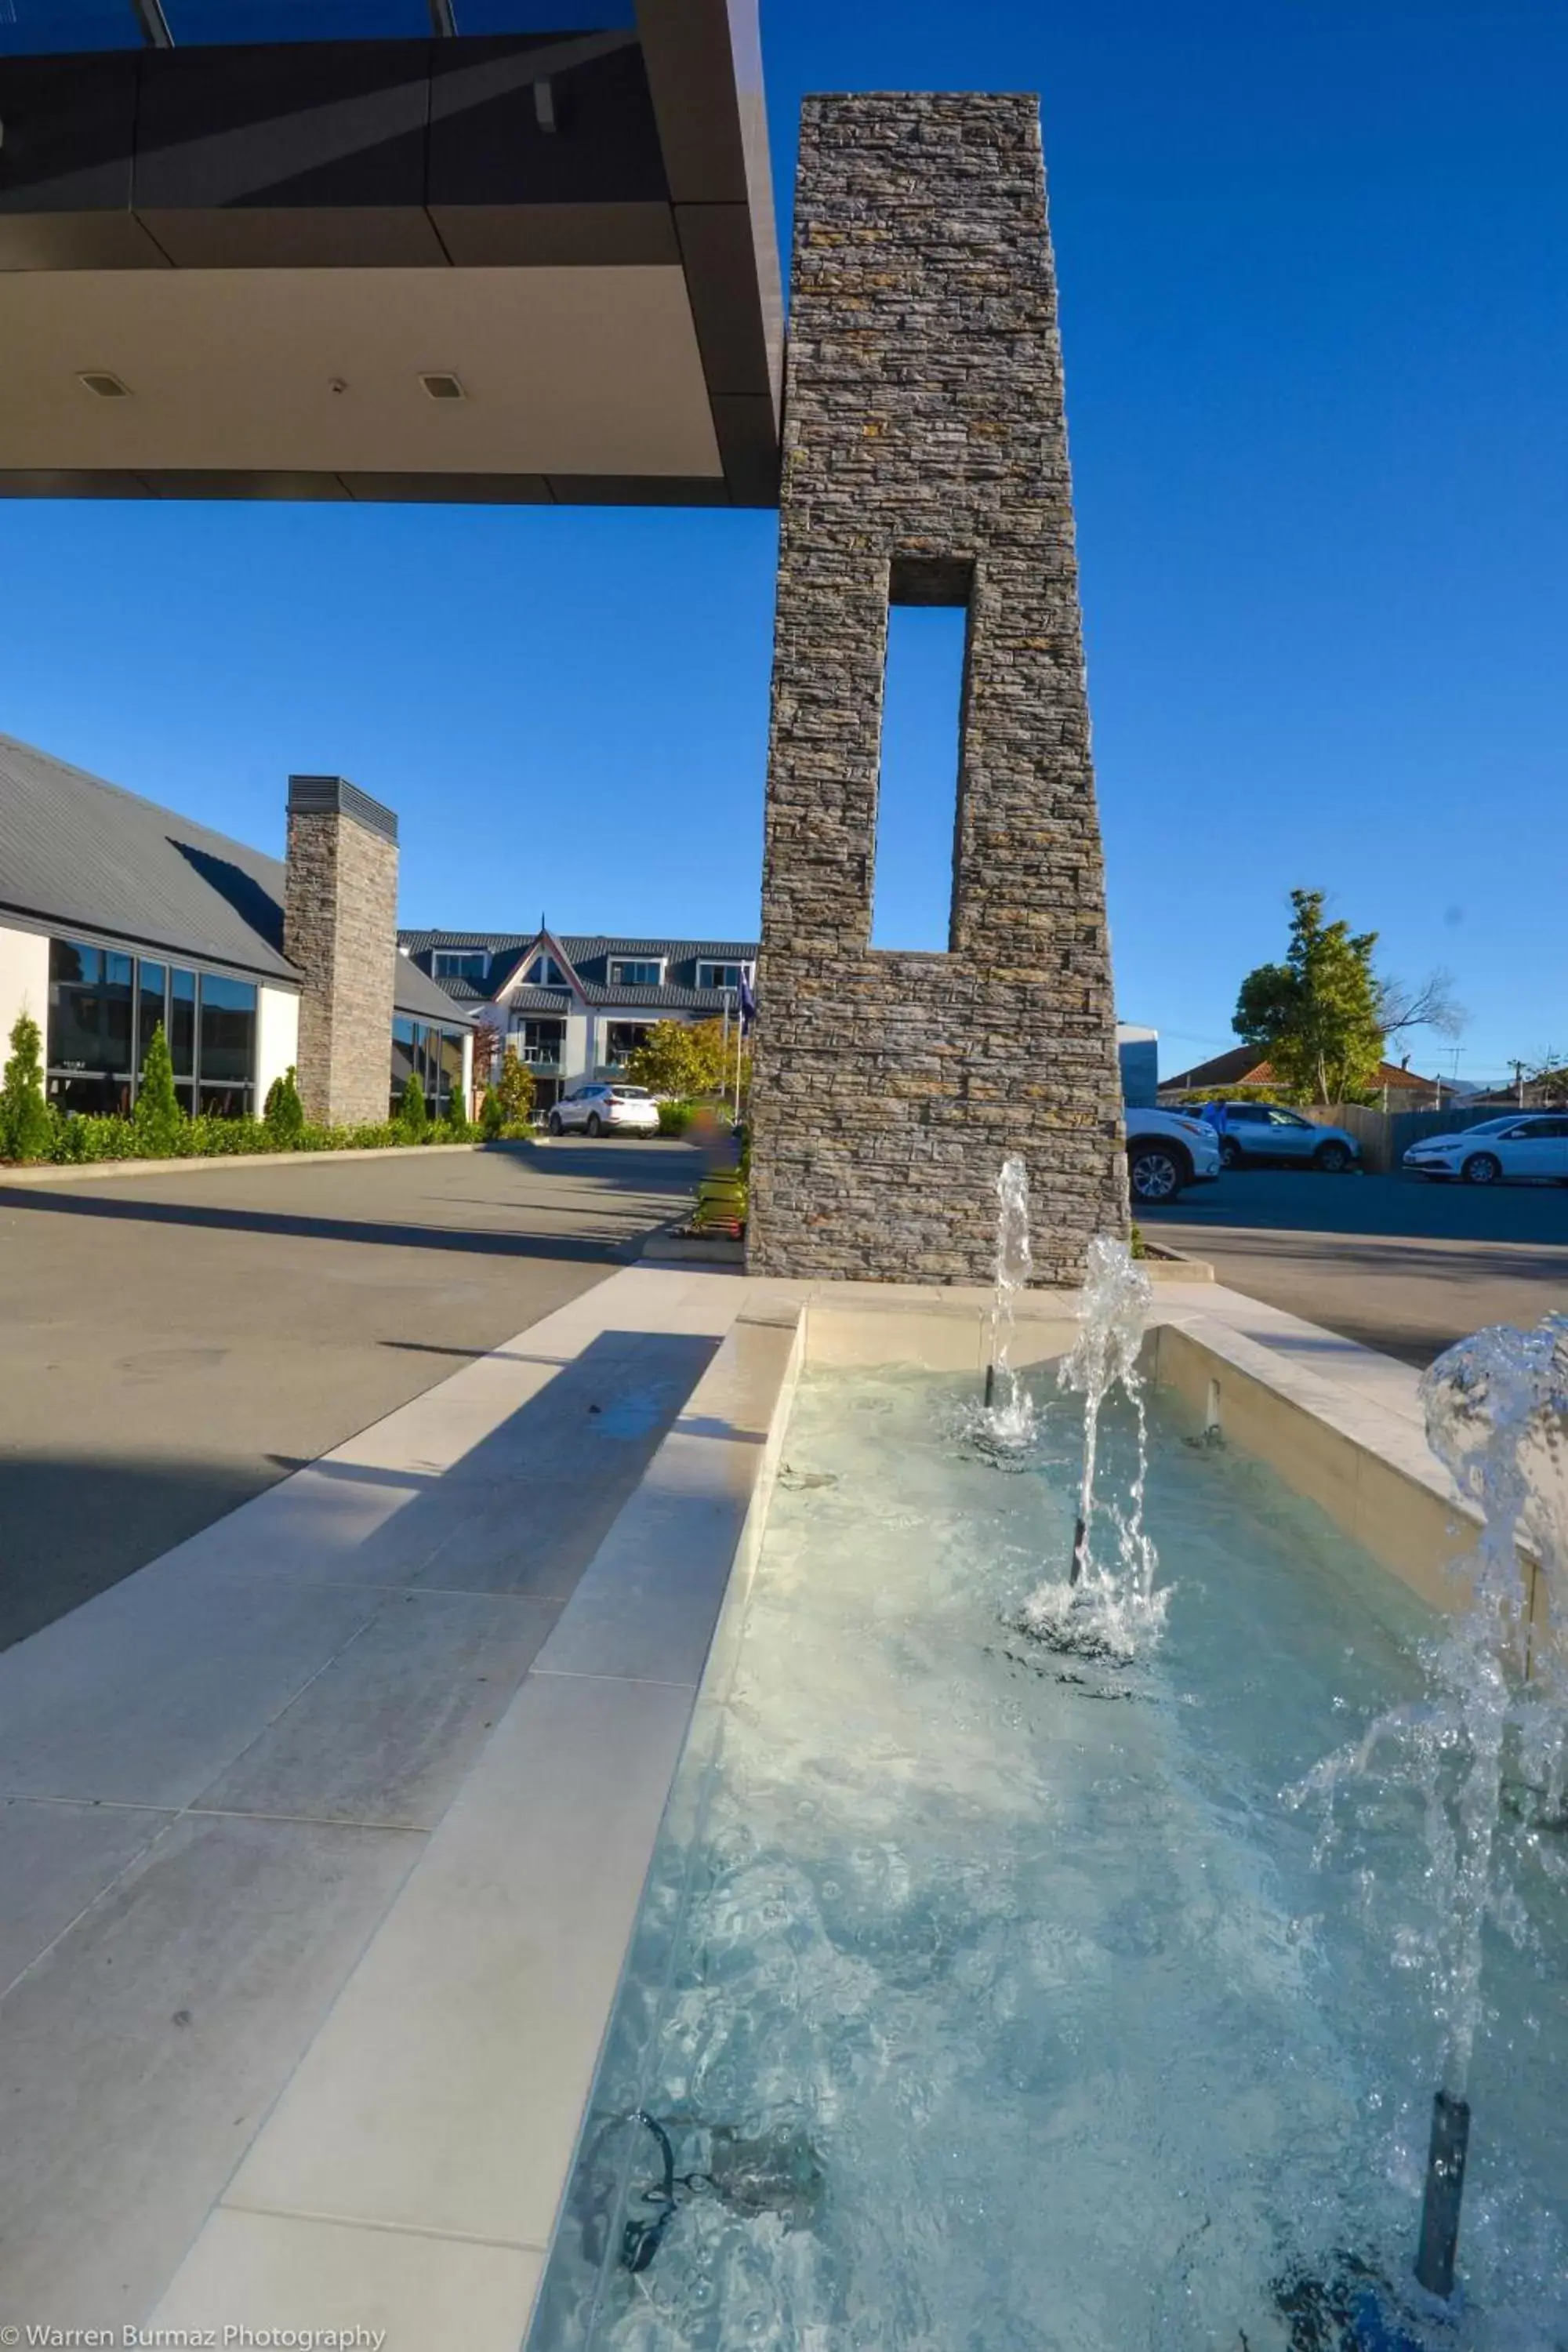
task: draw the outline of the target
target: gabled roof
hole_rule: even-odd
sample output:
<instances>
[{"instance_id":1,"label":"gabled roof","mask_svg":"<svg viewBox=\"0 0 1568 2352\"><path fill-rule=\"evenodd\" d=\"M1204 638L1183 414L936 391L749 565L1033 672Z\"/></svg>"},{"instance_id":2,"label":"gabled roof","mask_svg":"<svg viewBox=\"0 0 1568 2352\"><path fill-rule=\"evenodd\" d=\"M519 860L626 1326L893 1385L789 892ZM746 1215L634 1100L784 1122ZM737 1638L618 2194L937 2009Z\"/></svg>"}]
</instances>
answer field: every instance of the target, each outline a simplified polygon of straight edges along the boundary
<instances>
[{"instance_id":1,"label":"gabled roof","mask_svg":"<svg viewBox=\"0 0 1568 2352\"><path fill-rule=\"evenodd\" d=\"M83 929L224 964L263 977L298 984L299 974L282 957L283 867L280 862L7 736L0 736L0 908L60 930Z\"/></svg>"},{"instance_id":2,"label":"gabled roof","mask_svg":"<svg viewBox=\"0 0 1568 2352\"><path fill-rule=\"evenodd\" d=\"M1218 1089L1247 1085L1268 1086L1276 1082L1271 1063L1254 1047L1242 1045L1160 1081L1161 1091ZM1429 1092L1438 1089L1444 1083L1384 1059L1370 1083L1373 1087Z\"/></svg>"},{"instance_id":3,"label":"gabled roof","mask_svg":"<svg viewBox=\"0 0 1568 2352\"><path fill-rule=\"evenodd\" d=\"M434 929L403 931L399 940L411 957L428 958L437 950L482 952L489 961L483 980L450 975L435 983L458 1002L494 1002L505 991L510 1010L531 1013L566 1011L561 991L546 992L523 983L507 988L511 976L536 949L552 952L568 967L581 1002L594 1008L645 1012L696 1012L718 1016L724 1007L724 991L697 985L698 966L708 962L754 963L760 950L755 941L702 940L589 934L556 934L546 929L523 934L477 933ZM611 962L623 960L661 963L665 971L663 983L631 985L609 980Z\"/></svg>"},{"instance_id":4,"label":"gabled roof","mask_svg":"<svg viewBox=\"0 0 1568 2352\"><path fill-rule=\"evenodd\" d=\"M12 738L0 735L0 909L56 933L83 931L170 955L226 966L260 980L298 988L301 974L283 955L284 863ZM424 1020L464 1021L446 993L405 957L395 956L395 1009Z\"/></svg>"}]
</instances>

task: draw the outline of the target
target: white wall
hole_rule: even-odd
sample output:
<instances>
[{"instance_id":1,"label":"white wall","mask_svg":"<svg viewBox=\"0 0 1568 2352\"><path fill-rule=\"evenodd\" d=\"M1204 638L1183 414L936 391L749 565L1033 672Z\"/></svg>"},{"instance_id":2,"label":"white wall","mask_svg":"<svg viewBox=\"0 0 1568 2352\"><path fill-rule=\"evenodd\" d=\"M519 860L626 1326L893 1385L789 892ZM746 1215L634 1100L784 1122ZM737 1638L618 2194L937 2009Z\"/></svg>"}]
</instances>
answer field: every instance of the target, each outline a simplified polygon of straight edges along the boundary
<instances>
[{"instance_id":1,"label":"white wall","mask_svg":"<svg viewBox=\"0 0 1568 2352\"><path fill-rule=\"evenodd\" d=\"M255 1115L261 1115L269 1086L298 1060L300 992L262 984L258 989L258 1003Z\"/></svg>"},{"instance_id":2,"label":"white wall","mask_svg":"<svg viewBox=\"0 0 1568 2352\"><path fill-rule=\"evenodd\" d=\"M8 1056L10 1032L18 1015L26 1010L38 1024L47 1057L47 1043L49 940L45 934L0 927L0 1061Z\"/></svg>"}]
</instances>

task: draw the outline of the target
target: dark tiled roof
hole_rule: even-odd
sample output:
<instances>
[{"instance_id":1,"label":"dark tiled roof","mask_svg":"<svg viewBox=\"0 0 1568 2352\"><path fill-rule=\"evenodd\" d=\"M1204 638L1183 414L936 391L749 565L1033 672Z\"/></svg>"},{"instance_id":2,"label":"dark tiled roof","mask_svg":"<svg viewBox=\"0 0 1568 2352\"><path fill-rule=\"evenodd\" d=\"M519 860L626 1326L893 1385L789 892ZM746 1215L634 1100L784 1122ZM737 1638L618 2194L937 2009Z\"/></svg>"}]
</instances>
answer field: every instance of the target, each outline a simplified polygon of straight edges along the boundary
<instances>
[{"instance_id":1,"label":"dark tiled roof","mask_svg":"<svg viewBox=\"0 0 1568 2352\"><path fill-rule=\"evenodd\" d=\"M448 1024L467 1025L474 1016L461 1010L443 985L435 982L408 958L399 953L395 956L394 1009L415 1018L443 1021Z\"/></svg>"},{"instance_id":2,"label":"dark tiled roof","mask_svg":"<svg viewBox=\"0 0 1568 2352\"><path fill-rule=\"evenodd\" d=\"M634 1009L652 1013L672 1010L692 1010L721 1014L725 1000L723 992L669 983L661 988L597 985L584 981L582 991L584 1002L593 1007Z\"/></svg>"},{"instance_id":3,"label":"dark tiled roof","mask_svg":"<svg viewBox=\"0 0 1568 2352\"><path fill-rule=\"evenodd\" d=\"M279 861L8 737L0 736L0 906L60 930L80 929L297 983L299 975L281 954L284 866Z\"/></svg>"},{"instance_id":4,"label":"dark tiled roof","mask_svg":"<svg viewBox=\"0 0 1568 2352\"><path fill-rule=\"evenodd\" d=\"M8 737L0 736L0 906L58 932L79 929L298 986L300 974L282 955L284 863ZM464 1018L427 976L401 956L395 960L395 1008L416 1017L459 1022Z\"/></svg>"},{"instance_id":5,"label":"dark tiled roof","mask_svg":"<svg viewBox=\"0 0 1568 2352\"><path fill-rule=\"evenodd\" d=\"M721 1013L725 999L721 991L697 987L697 967L701 962L754 963L759 951L756 941L704 940L556 934L556 942L577 975L584 1003L596 1008ZM435 950L479 951L489 956L489 969L483 982L450 974L436 983L458 1002L492 1001L523 955L540 938L539 932L500 934L427 929L400 932L400 940L413 957L427 959ZM664 986L610 984L608 969L613 959L663 962L668 978ZM521 986L508 1000L515 1012L546 1012L564 1009L556 1000L542 1001L541 991Z\"/></svg>"}]
</instances>

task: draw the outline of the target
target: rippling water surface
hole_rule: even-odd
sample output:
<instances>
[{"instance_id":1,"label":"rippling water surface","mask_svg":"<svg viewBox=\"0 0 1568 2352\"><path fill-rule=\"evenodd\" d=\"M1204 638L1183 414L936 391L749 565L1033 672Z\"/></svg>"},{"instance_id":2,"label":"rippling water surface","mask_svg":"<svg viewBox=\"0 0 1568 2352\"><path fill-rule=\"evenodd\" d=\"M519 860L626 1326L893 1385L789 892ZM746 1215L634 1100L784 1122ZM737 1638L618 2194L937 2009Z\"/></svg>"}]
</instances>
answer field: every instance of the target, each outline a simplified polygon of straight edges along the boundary
<instances>
[{"instance_id":1,"label":"rippling water surface","mask_svg":"<svg viewBox=\"0 0 1568 2352\"><path fill-rule=\"evenodd\" d=\"M1147 1517L1173 1593L1158 1648L1128 1667L1051 1655L1015 1630L1022 1602L1068 1561L1076 1469L1073 1411L1040 1379L1037 1452L1021 1475L964 1453L963 1398L931 1376L819 1373L803 1382L757 1573L731 1611L668 1822L533 2340L542 2352L1331 2352L1343 2340L1329 2315L1363 2275L1403 2276L1413 2247L1436 2040L1417 1968L1425 1896L1419 1823L1388 1802L1324 1863L1315 1822L1279 1796L1373 1715L1421 1689L1422 1606L1261 1470L1155 1413ZM1437 2341L1496 2352L1568 2347L1568 1918L1540 1899L1541 1948L1489 1948L1490 2011L1476 2061L1462 2311ZM653 2251L635 2275L620 2258L627 2221ZM1107 1475L1124 1468L1129 1430L1112 1423Z\"/></svg>"}]
</instances>

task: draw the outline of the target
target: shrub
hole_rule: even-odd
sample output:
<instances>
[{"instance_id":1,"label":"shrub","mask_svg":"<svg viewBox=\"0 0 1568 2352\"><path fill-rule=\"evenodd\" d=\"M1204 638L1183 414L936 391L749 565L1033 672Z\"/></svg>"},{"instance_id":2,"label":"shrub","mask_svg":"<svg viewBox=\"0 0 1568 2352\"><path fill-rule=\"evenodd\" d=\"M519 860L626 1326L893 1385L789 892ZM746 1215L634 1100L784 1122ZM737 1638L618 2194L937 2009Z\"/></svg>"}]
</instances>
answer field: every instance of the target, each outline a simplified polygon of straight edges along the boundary
<instances>
[{"instance_id":1,"label":"shrub","mask_svg":"<svg viewBox=\"0 0 1568 2352\"><path fill-rule=\"evenodd\" d=\"M10 1032L11 1053L0 1086L0 1157L16 1161L34 1161L48 1157L55 1139L55 1121L44 1092L41 1036L37 1023L25 1012L19 1014Z\"/></svg>"},{"instance_id":2,"label":"shrub","mask_svg":"<svg viewBox=\"0 0 1568 2352\"><path fill-rule=\"evenodd\" d=\"M405 1084L400 1100L396 1122L405 1140L423 1140L429 1125L429 1115L422 1085L416 1073L410 1075Z\"/></svg>"},{"instance_id":3,"label":"shrub","mask_svg":"<svg viewBox=\"0 0 1568 2352\"><path fill-rule=\"evenodd\" d=\"M479 1121L480 1132L486 1141L497 1140L502 1136L506 1123L504 1111L497 1089L493 1086L487 1088L482 1101Z\"/></svg>"},{"instance_id":4,"label":"shrub","mask_svg":"<svg viewBox=\"0 0 1568 2352\"><path fill-rule=\"evenodd\" d=\"M296 1066L290 1065L283 1075L274 1080L266 1096L262 1124L279 1149L297 1149L306 1126L304 1108L298 1089Z\"/></svg>"},{"instance_id":5,"label":"shrub","mask_svg":"<svg viewBox=\"0 0 1568 2352\"><path fill-rule=\"evenodd\" d=\"M495 1090L499 1096L505 1127L525 1126L532 1111L535 1091L534 1075L521 1062L515 1048L509 1045L503 1055L499 1081Z\"/></svg>"},{"instance_id":6,"label":"shrub","mask_svg":"<svg viewBox=\"0 0 1568 2352\"><path fill-rule=\"evenodd\" d=\"M147 1157L175 1156L183 1151L182 1129L186 1120L175 1088L170 1051L162 1022L155 1026L146 1055L131 1123L137 1154Z\"/></svg>"},{"instance_id":7,"label":"shrub","mask_svg":"<svg viewBox=\"0 0 1568 2352\"><path fill-rule=\"evenodd\" d=\"M471 1139L472 1124L468 1118L458 1096L453 1095L441 1128L441 1139L447 1141L463 1141Z\"/></svg>"}]
</instances>

